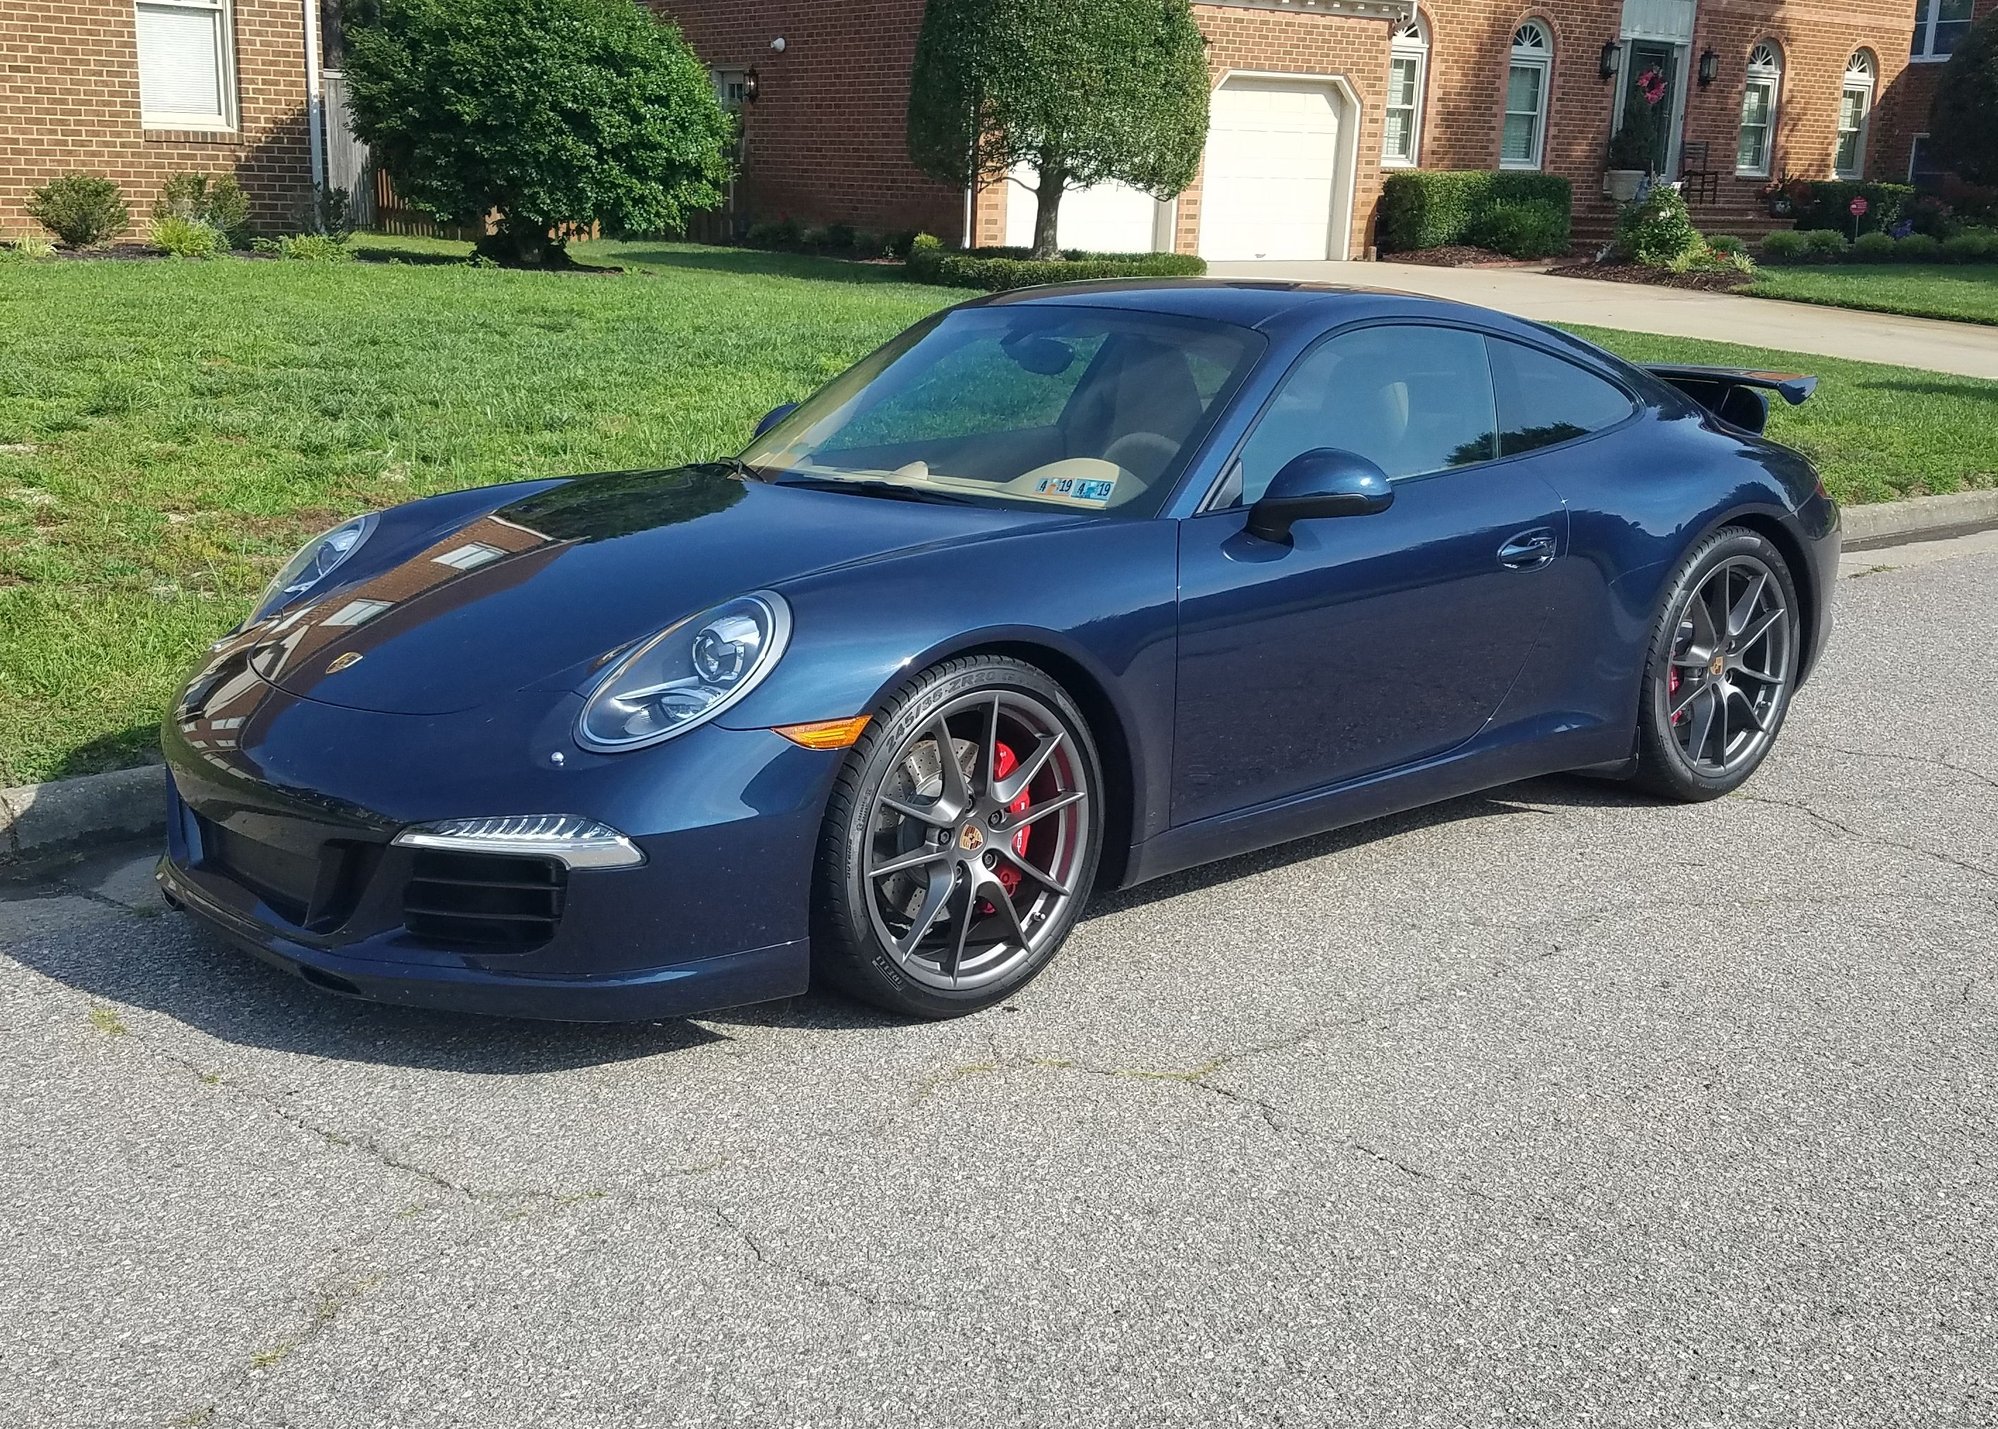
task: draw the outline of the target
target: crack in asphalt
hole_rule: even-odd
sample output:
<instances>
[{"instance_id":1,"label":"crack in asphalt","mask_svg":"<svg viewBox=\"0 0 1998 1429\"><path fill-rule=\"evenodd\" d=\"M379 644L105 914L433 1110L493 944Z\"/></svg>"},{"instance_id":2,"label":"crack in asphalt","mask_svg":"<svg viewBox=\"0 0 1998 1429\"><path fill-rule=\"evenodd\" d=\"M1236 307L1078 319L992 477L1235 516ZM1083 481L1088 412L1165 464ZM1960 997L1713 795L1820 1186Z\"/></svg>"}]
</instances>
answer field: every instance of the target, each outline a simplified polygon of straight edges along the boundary
<instances>
[{"instance_id":1,"label":"crack in asphalt","mask_svg":"<svg viewBox=\"0 0 1998 1429\"><path fill-rule=\"evenodd\" d=\"M816 1288L842 1294L874 1308L893 1307L938 1314L945 1313L940 1307L926 1302L870 1291L792 1260L778 1258L726 1208L716 1203L681 1200L675 1203L687 1209L705 1212L743 1244L760 1267Z\"/></svg>"},{"instance_id":2,"label":"crack in asphalt","mask_svg":"<svg viewBox=\"0 0 1998 1429\"><path fill-rule=\"evenodd\" d=\"M1976 863L1916 845L1863 830L1811 807L1805 802L1737 790L1731 797L1748 802L1790 809L1801 813L1823 825L1848 836L1882 849L1895 849L1946 864L1988 879L1998 880L1998 871Z\"/></svg>"},{"instance_id":3,"label":"crack in asphalt","mask_svg":"<svg viewBox=\"0 0 1998 1429\"><path fill-rule=\"evenodd\" d=\"M1790 747L1827 752L1854 758L1901 762L1927 765L1968 777L1994 789L1998 789L1998 779L1979 770L1938 757L1887 751L1845 748L1840 746L1792 739Z\"/></svg>"}]
</instances>

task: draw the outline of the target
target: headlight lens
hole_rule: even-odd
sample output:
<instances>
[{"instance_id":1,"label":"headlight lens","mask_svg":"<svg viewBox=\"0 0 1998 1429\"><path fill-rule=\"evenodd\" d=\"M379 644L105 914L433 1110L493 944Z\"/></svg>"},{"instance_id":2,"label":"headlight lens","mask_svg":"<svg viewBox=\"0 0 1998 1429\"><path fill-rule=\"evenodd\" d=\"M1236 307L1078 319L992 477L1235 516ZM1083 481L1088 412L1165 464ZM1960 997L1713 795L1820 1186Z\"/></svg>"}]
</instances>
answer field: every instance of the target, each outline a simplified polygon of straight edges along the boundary
<instances>
[{"instance_id":1,"label":"headlight lens","mask_svg":"<svg viewBox=\"0 0 1998 1429\"><path fill-rule=\"evenodd\" d=\"M789 640L791 621L787 603L774 592L761 591L742 596L668 628L619 661L589 695L577 727L577 741L586 748L606 752L624 751L658 742L703 724L747 695L774 667Z\"/></svg>"},{"instance_id":2,"label":"headlight lens","mask_svg":"<svg viewBox=\"0 0 1998 1429\"><path fill-rule=\"evenodd\" d=\"M308 542L277 575L258 602L254 618L260 618L319 585L363 544L376 528L377 516L369 514L345 523Z\"/></svg>"}]
</instances>

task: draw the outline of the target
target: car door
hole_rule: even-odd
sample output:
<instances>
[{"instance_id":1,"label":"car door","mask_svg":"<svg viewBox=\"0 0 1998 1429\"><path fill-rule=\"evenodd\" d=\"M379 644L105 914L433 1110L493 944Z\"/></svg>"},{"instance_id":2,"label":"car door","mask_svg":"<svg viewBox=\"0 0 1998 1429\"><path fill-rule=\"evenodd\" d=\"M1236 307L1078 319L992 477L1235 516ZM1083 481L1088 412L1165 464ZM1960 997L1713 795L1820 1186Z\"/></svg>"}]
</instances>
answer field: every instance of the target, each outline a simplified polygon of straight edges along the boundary
<instances>
[{"instance_id":1,"label":"car door","mask_svg":"<svg viewBox=\"0 0 1998 1429\"><path fill-rule=\"evenodd\" d=\"M1180 825L1423 761L1467 742L1488 722L1544 639L1556 586L1549 573L1566 551L1566 518L1559 495L1523 460L1498 460L1498 424L1484 336L1469 329L1426 323L1384 323L1346 330L1323 341L1295 363L1244 440L1209 511L1182 521L1173 821ZM1285 544L1246 531L1247 509L1290 458L1316 447L1342 447L1373 460L1391 478L1394 500L1384 512L1298 522Z\"/></svg>"}]
</instances>

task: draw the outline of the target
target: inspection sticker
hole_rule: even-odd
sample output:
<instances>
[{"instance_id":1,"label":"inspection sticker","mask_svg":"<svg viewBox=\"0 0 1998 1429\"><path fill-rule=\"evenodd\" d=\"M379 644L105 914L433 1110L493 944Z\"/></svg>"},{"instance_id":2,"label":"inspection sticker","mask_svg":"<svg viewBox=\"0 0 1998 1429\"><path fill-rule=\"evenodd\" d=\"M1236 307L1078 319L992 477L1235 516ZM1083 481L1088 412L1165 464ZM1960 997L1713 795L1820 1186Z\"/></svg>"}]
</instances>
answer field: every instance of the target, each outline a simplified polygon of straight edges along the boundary
<instances>
[{"instance_id":1,"label":"inspection sticker","mask_svg":"<svg viewBox=\"0 0 1998 1429\"><path fill-rule=\"evenodd\" d=\"M1101 506L1108 503L1116 484L1114 479L1089 479L1044 477L1038 480L1035 487L1035 494L1049 499Z\"/></svg>"}]
</instances>

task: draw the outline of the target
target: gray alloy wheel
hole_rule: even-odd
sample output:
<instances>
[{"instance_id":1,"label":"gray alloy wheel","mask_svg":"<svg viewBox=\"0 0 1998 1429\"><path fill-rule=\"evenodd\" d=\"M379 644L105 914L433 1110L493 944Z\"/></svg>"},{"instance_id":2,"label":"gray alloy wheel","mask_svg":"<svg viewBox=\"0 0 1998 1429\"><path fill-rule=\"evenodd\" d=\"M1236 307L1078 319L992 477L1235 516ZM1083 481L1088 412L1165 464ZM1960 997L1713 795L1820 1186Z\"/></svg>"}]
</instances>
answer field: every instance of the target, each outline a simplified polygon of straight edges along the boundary
<instances>
[{"instance_id":1,"label":"gray alloy wheel","mask_svg":"<svg viewBox=\"0 0 1998 1429\"><path fill-rule=\"evenodd\" d=\"M1724 528L1689 557L1664 604L1652 643L1639 730L1639 781L1658 793L1689 800L1711 798L1740 786L1767 755L1785 715L1798 668L1800 629L1795 584L1780 554L1763 536L1738 528Z\"/></svg>"},{"instance_id":2,"label":"gray alloy wheel","mask_svg":"<svg viewBox=\"0 0 1998 1429\"><path fill-rule=\"evenodd\" d=\"M1002 657L981 656L939 665L897 694L855 747L828 808L814 926L817 969L848 992L899 1011L947 1017L993 1004L1023 985L1051 958L1079 915L1095 870L1102 826L1099 765L1086 723L1065 692L1040 670Z\"/></svg>"}]
</instances>

